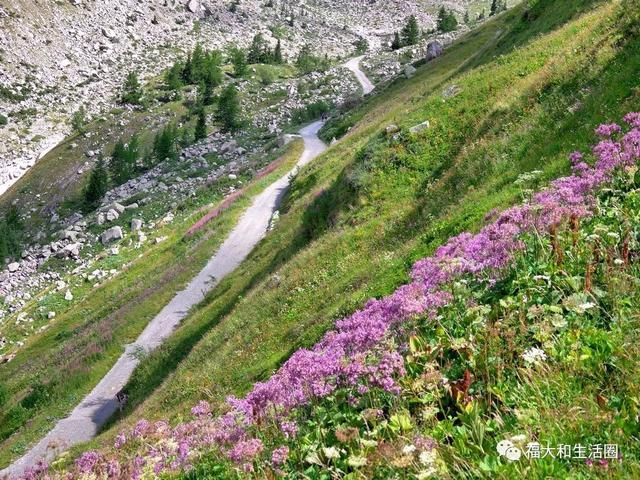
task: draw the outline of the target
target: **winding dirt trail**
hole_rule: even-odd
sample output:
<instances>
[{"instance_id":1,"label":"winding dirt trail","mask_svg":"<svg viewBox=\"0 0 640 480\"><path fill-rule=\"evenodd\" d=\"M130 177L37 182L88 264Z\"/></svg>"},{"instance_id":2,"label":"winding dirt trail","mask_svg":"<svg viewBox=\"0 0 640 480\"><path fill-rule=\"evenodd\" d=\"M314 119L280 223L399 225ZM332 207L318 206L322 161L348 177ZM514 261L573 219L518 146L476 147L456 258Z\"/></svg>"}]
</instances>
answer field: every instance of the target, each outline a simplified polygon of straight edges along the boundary
<instances>
[{"instance_id":1,"label":"winding dirt trail","mask_svg":"<svg viewBox=\"0 0 640 480\"><path fill-rule=\"evenodd\" d=\"M305 146L304 152L293 170L273 183L257 196L216 253L186 288L178 293L146 327L134 344L128 345L123 354L97 385L67 417L59 421L51 431L21 458L0 473L2 478L14 478L21 474L27 467L32 466L42 459L51 460L73 445L90 440L96 436L100 428L119 409L115 396L125 385L139 362L135 352L142 350L149 351L159 346L173 331L187 314L190 308L204 299L205 295L242 262L265 235L272 216L289 185L291 176L296 170L310 162L325 150L327 146L316 136L323 123L318 121L300 130Z\"/></svg>"},{"instance_id":2,"label":"winding dirt trail","mask_svg":"<svg viewBox=\"0 0 640 480\"><path fill-rule=\"evenodd\" d=\"M345 67L352 71L361 85L362 86L364 95L371 93L375 87L374 85L360 68L360 63L364 56L359 56L351 59L344 64Z\"/></svg>"},{"instance_id":3,"label":"winding dirt trail","mask_svg":"<svg viewBox=\"0 0 640 480\"><path fill-rule=\"evenodd\" d=\"M95 437L99 430L119 408L115 396L125 385L139 362L136 352L154 350L167 338L187 315L190 308L198 303L228 274L236 269L265 235L272 216L289 185L292 174L321 154L327 148L317 135L324 122L317 121L299 130L305 145L304 152L293 170L272 184L256 197L214 256L185 289L179 292L145 328L134 344L127 345L125 351L105 376L71 413L68 417L60 420L53 429L22 457L0 473L0 478L9 479L17 478L25 469L43 459L49 461L76 444L88 441ZM343 65L354 73L366 96L375 88L360 67L361 55L348 61Z\"/></svg>"}]
</instances>

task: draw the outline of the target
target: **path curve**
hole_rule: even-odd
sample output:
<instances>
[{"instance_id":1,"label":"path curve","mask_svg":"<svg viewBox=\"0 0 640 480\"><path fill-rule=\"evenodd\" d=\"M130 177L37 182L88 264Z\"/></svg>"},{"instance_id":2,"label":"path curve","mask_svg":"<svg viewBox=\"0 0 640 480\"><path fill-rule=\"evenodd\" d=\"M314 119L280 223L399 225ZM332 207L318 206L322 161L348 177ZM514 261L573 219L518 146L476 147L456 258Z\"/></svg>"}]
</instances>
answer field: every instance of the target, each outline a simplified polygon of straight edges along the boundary
<instances>
[{"instance_id":1,"label":"path curve","mask_svg":"<svg viewBox=\"0 0 640 480\"><path fill-rule=\"evenodd\" d=\"M205 295L242 262L266 233L270 220L289 184L292 174L322 153L327 147L316 135L324 123L317 121L300 130L305 146L304 152L293 170L273 183L257 196L216 253L186 288L178 293L145 328L134 344L128 345L123 354L97 385L67 417L59 421L51 431L21 458L0 473L0 478L17 478L27 467L35 465L40 459L51 460L73 445L90 440L96 436L100 428L117 410L116 393L123 388L139 362L135 353L142 349L149 351L159 346L173 331L186 316L190 308L204 299Z\"/></svg>"},{"instance_id":2,"label":"path curve","mask_svg":"<svg viewBox=\"0 0 640 480\"><path fill-rule=\"evenodd\" d=\"M371 93L375 87L374 85L360 68L360 63L364 56L354 57L345 63L344 66L354 73L357 79L362 86L364 95Z\"/></svg>"}]
</instances>

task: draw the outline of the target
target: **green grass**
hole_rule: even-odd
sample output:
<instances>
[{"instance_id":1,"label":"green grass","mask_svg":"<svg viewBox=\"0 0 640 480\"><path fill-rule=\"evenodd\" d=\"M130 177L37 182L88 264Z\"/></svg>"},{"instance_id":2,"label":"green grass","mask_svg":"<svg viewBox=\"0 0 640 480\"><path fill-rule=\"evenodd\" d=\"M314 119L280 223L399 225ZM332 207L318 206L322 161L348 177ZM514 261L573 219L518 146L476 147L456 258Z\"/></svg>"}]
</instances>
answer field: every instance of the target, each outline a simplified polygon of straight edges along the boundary
<instances>
[{"instance_id":1,"label":"green grass","mask_svg":"<svg viewBox=\"0 0 640 480\"><path fill-rule=\"evenodd\" d=\"M347 136L296 178L285 203L278 227L259 245L240 269L223 281L162 348L143 362L130 383L136 402L146 398L128 417L181 419L199 398L219 404L226 395L246 392L253 382L264 379L297 348L313 344L334 321L361 306L369 298L387 294L406 281L409 266L454 234L481 226L486 212L516 202L519 193L512 183L520 173L539 169L545 181L568 171L567 153L591 142L593 126L604 120L615 119L640 104L637 75L640 58L640 41L637 34L623 36L620 31L635 20L618 16L617 2L540 1L536 19L529 16L526 4L488 22L453 45L443 57L420 68L412 80L400 80L382 90L352 113L353 127ZM402 128L397 140L384 136L384 128L393 122ZM409 134L408 128L428 119L432 126L420 134ZM462 93L444 100L442 90L455 83ZM113 436L113 429L92 444L99 445ZM627 3L626 16L634 10ZM579 101L580 109L570 110Z\"/></svg>"},{"instance_id":2,"label":"green grass","mask_svg":"<svg viewBox=\"0 0 640 480\"><path fill-rule=\"evenodd\" d=\"M50 309L58 312L57 317L44 333L34 336L12 361L0 368L0 385L5 393L0 409L0 465L4 465L25 451L26 447L45 433L61 418L68 413L111 367L123 351L125 345L135 340L144 327L161 309L205 264L225 238L253 197L273 181L290 169L299 157L302 147L301 141L290 145L275 171L260 179L250 183L245 192L232 206L192 238L183 239L184 232L204 213L203 209L177 217L173 224L154 232L152 236L168 236L166 240L145 250L122 248L119 257L108 257L94 266L106 269L116 266L122 271L119 275L94 289L88 281L72 282L75 302L69 307L62 298L64 293L50 293L33 301L26 311L36 318ZM212 206L220 202L222 187L218 186L207 193ZM28 400L34 395L38 395L38 401Z\"/></svg>"}]
</instances>

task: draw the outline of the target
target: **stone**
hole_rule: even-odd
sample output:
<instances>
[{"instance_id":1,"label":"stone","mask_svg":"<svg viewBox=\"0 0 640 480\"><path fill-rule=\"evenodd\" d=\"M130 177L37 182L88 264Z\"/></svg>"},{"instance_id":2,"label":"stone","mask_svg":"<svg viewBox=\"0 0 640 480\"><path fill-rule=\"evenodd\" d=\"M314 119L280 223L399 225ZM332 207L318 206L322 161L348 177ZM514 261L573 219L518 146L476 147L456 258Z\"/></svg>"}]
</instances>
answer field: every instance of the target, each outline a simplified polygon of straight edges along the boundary
<instances>
[{"instance_id":1,"label":"stone","mask_svg":"<svg viewBox=\"0 0 640 480\"><path fill-rule=\"evenodd\" d=\"M8 265L8 269L10 273L13 273L19 270L20 266L21 265L17 262L13 262Z\"/></svg>"},{"instance_id":2,"label":"stone","mask_svg":"<svg viewBox=\"0 0 640 480\"><path fill-rule=\"evenodd\" d=\"M420 132L429 128L430 127L430 123L428 120L421 123L410 128L409 131L414 134Z\"/></svg>"},{"instance_id":3,"label":"stone","mask_svg":"<svg viewBox=\"0 0 640 480\"><path fill-rule=\"evenodd\" d=\"M143 225L143 220L134 218L134 219L131 220L131 231L135 232L141 230L141 229Z\"/></svg>"},{"instance_id":4,"label":"stone","mask_svg":"<svg viewBox=\"0 0 640 480\"><path fill-rule=\"evenodd\" d=\"M198 13L200 10L200 1L198 0L189 0L187 4L187 9L192 13Z\"/></svg>"},{"instance_id":5,"label":"stone","mask_svg":"<svg viewBox=\"0 0 640 480\"><path fill-rule=\"evenodd\" d=\"M388 136L392 135L400 131L400 129L397 125L393 124L389 124L385 129L385 134Z\"/></svg>"},{"instance_id":6,"label":"stone","mask_svg":"<svg viewBox=\"0 0 640 480\"><path fill-rule=\"evenodd\" d=\"M172 212L168 212L160 221L159 224L160 226L165 225L172 222L173 221L175 217L173 213Z\"/></svg>"},{"instance_id":7,"label":"stone","mask_svg":"<svg viewBox=\"0 0 640 480\"><path fill-rule=\"evenodd\" d=\"M222 153L226 153L237 147L237 142L234 140L230 140L232 141L226 142L221 146L220 151Z\"/></svg>"},{"instance_id":8,"label":"stone","mask_svg":"<svg viewBox=\"0 0 640 480\"><path fill-rule=\"evenodd\" d=\"M451 98L457 96L460 92L461 94L462 90L459 86L455 85L452 85L443 90L442 96L446 99Z\"/></svg>"},{"instance_id":9,"label":"stone","mask_svg":"<svg viewBox=\"0 0 640 480\"><path fill-rule=\"evenodd\" d=\"M64 299L67 301L72 301L74 297L70 290L67 290L65 294Z\"/></svg>"},{"instance_id":10,"label":"stone","mask_svg":"<svg viewBox=\"0 0 640 480\"><path fill-rule=\"evenodd\" d=\"M97 225L103 225L106 221L105 215L104 213L100 213L97 215L97 219L96 221Z\"/></svg>"},{"instance_id":11,"label":"stone","mask_svg":"<svg viewBox=\"0 0 640 480\"><path fill-rule=\"evenodd\" d=\"M62 250L64 256L76 258L79 256L80 252L80 244L76 243L75 243L65 246Z\"/></svg>"},{"instance_id":12,"label":"stone","mask_svg":"<svg viewBox=\"0 0 640 480\"><path fill-rule=\"evenodd\" d=\"M119 218L119 214L116 210L112 209L110 209L106 214L105 219L110 222L117 220Z\"/></svg>"},{"instance_id":13,"label":"stone","mask_svg":"<svg viewBox=\"0 0 640 480\"><path fill-rule=\"evenodd\" d=\"M229 174L228 177L230 180L235 180L237 179L237 175L235 174Z\"/></svg>"},{"instance_id":14,"label":"stone","mask_svg":"<svg viewBox=\"0 0 640 480\"><path fill-rule=\"evenodd\" d=\"M407 64L404 68L404 74L407 79L408 79L412 78L415 74L416 72L416 68L409 64Z\"/></svg>"},{"instance_id":15,"label":"stone","mask_svg":"<svg viewBox=\"0 0 640 480\"><path fill-rule=\"evenodd\" d=\"M101 243L104 245L108 244L114 241L119 240L123 238L123 233L121 227L117 226L109 229L103 232L100 237Z\"/></svg>"},{"instance_id":16,"label":"stone","mask_svg":"<svg viewBox=\"0 0 640 480\"><path fill-rule=\"evenodd\" d=\"M52 319L56 317L56 312L52 311L49 311L47 315L48 320L49 319Z\"/></svg>"},{"instance_id":17,"label":"stone","mask_svg":"<svg viewBox=\"0 0 640 480\"><path fill-rule=\"evenodd\" d=\"M430 61L442 55L444 50L442 44L438 41L431 41L427 46L426 55L425 60Z\"/></svg>"},{"instance_id":18,"label":"stone","mask_svg":"<svg viewBox=\"0 0 640 480\"><path fill-rule=\"evenodd\" d=\"M119 215L120 214L124 213L126 209L127 208L117 202L113 202L108 208L117 211Z\"/></svg>"},{"instance_id":19,"label":"stone","mask_svg":"<svg viewBox=\"0 0 640 480\"><path fill-rule=\"evenodd\" d=\"M76 242L78 237L78 232L73 230L65 230L62 234L62 239L65 240L69 240L73 242Z\"/></svg>"}]
</instances>

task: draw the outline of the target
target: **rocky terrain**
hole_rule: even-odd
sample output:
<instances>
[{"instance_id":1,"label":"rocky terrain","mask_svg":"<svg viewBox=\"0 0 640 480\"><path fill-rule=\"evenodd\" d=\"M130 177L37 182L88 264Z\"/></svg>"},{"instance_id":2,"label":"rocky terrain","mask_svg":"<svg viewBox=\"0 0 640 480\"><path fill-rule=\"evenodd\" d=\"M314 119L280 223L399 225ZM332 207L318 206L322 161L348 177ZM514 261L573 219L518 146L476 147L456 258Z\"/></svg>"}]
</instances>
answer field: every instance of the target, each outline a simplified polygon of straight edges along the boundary
<instances>
[{"instance_id":1,"label":"rocky terrain","mask_svg":"<svg viewBox=\"0 0 640 480\"><path fill-rule=\"evenodd\" d=\"M440 2L435 0L349 1L324 0L308 1L279 0L272 2L246 0L236 6L231 3L195 0L112 0L108 1L76 0L45 2L34 0L20 0L0 5L0 114L8 119L6 127L0 121L0 194L4 191L32 165L69 133L69 118L83 104L92 115L110 109L127 70L136 70L143 80L156 75L181 52L200 42L210 48L221 48L233 44L247 46L254 34L261 32L272 43L281 37L286 56L292 57L302 45L311 44L314 49L330 56L345 56L353 52L353 42L365 37L374 50L388 43L393 32L401 28L406 16L415 13L422 28L429 31L434 25L433 11L442 3L460 13L475 1Z\"/></svg>"}]
</instances>

